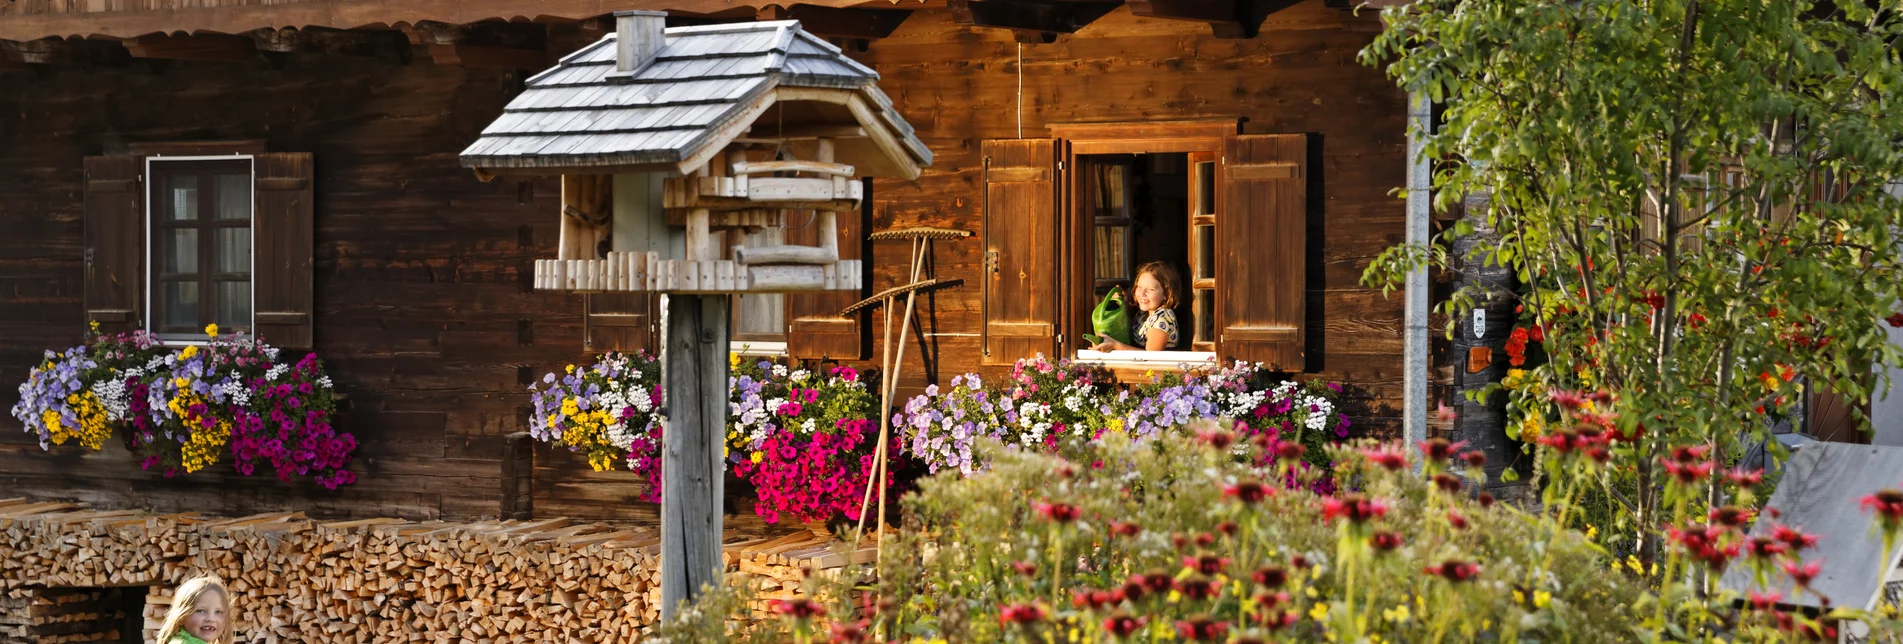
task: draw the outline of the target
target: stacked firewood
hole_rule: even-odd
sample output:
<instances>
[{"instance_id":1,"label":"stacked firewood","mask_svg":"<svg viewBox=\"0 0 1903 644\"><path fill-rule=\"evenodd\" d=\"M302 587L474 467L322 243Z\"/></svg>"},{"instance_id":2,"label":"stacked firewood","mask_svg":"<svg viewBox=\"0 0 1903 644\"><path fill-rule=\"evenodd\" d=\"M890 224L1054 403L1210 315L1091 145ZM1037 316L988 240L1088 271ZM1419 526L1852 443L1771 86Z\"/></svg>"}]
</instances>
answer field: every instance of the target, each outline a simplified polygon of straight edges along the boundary
<instances>
[{"instance_id":1,"label":"stacked firewood","mask_svg":"<svg viewBox=\"0 0 1903 644\"><path fill-rule=\"evenodd\" d=\"M59 644L83 642L118 642L126 625L126 616L121 607L121 589L61 589L32 593L18 592L0 595L0 642L34 642L44 644Z\"/></svg>"},{"instance_id":2,"label":"stacked firewood","mask_svg":"<svg viewBox=\"0 0 1903 644\"><path fill-rule=\"evenodd\" d=\"M0 642L13 642L31 612L14 604L38 606L58 592L86 592L112 587L145 587L144 634L149 641L164 618L176 585L194 576L213 573L233 590L235 628L244 642L513 642L517 641L616 642L636 640L659 620L658 532L654 528L573 522L567 519L454 523L375 519L323 523L292 512L231 519L91 511L79 506L0 499ZM848 562L869 560L875 552L870 544L848 554L828 537L803 531L768 536L728 534L725 556L733 582L761 589L761 600L796 597L803 576L841 568Z\"/></svg>"}]
</instances>

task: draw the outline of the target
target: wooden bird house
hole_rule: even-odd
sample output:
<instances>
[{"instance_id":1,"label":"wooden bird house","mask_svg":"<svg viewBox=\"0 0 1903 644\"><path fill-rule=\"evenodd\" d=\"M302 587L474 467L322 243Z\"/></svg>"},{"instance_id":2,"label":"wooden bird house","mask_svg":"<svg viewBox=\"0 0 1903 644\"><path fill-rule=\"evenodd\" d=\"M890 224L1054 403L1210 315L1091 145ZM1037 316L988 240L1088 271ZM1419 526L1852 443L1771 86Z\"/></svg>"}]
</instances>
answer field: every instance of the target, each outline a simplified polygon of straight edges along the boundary
<instances>
[{"instance_id":1,"label":"wooden bird house","mask_svg":"<svg viewBox=\"0 0 1903 644\"><path fill-rule=\"evenodd\" d=\"M530 79L525 89L462 155L463 164L485 174L562 175L562 240L557 258L536 261L534 283L538 289L590 292L765 293L861 289L861 261L840 258L837 213L858 211L865 196L861 176L916 178L932 156L876 85L879 75L791 21L665 29L663 13L620 12L617 32L563 59L559 65ZM749 247L735 231L746 232L816 226L818 246L766 243Z\"/></svg>"}]
</instances>

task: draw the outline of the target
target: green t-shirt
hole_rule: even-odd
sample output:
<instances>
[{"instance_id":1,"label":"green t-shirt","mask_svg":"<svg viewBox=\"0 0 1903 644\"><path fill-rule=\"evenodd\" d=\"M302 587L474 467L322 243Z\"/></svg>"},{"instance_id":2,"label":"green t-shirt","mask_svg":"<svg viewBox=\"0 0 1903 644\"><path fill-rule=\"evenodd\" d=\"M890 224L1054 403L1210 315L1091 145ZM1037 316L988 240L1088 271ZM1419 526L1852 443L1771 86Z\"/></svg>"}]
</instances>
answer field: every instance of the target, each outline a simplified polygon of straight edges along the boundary
<instances>
[{"instance_id":1,"label":"green t-shirt","mask_svg":"<svg viewBox=\"0 0 1903 644\"><path fill-rule=\"evenodd\" d=\"M172 639L166 644L208 644L207 642L189 633L182 632L174 635Z\"/></svg>"}]
</instances>

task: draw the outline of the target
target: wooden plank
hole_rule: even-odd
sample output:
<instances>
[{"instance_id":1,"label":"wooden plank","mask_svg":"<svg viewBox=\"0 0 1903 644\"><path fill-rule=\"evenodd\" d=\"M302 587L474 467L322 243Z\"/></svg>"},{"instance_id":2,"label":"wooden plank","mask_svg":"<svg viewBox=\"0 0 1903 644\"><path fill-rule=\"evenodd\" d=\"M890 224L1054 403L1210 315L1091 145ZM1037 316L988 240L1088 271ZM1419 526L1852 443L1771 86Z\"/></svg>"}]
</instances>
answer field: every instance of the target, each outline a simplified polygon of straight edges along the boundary
<instances>
[{"instance_id":1,"label":"wooden plank","mask_svg":"<svg viewBox=\"0 0 1903 644\"><path fill-rule=\"evenodd\" d=\"M856 169L852 165L814 161L780 161L746 162L734 162L731 167L733 174L761 174L777 172L803 172L850 178L856 176Z\"/></svg>"},{"instance_id":2,"label":"wooden plank","mask_svg":"<svg viewBox=\"0 0 1903 644\"><path fill-rule=\"evenodd\" d=\"M731 308L728 296L676 295L670 298L664 359L669 431L664 435L662 523L662 613L665 619L674 616L681 602L696 598L704 586L721 584L721 522L724 480L723 454L728 394L729 315Z\"/></svg>"}]
</instances>

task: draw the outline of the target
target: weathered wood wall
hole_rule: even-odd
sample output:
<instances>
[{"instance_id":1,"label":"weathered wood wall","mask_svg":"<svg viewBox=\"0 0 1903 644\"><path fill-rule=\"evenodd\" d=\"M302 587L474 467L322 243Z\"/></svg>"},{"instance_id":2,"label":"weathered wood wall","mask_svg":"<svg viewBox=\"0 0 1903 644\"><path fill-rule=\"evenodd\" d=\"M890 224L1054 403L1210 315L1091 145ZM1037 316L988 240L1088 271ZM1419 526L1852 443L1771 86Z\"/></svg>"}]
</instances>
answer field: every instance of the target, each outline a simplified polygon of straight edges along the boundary
<instances>
[{"instance_id":1,"label":"weathered wood wall","mask_svg":"<svg viewBox=\"0 0 1903 644\"><path fill-rule=\"evenodd\" d=\"M1398 429L1402 380L1401 300L1358 285L1361 272L1380 251L1404 240L1404 202L1388 193L1405 182L1405 96L1380 71L1359 65L1354 58L1379 25L1309 1L1271 15L1254 40L1216 40L1203 25L1139 18L1121 8L1053 44L1022 46L1022 123L1024 137L1050 136L1046 123L1247 117L1250 133L1310 133L1321 151L1322 194L1325 216L1309 220L1307 353L1316 376L1349 383L1356 424L1379 431ZM921 12L858 58L881 72L881 85L937 157L919 181L877 181L874 229L921 224L979 230L983 194L981 140L1018 137L1019 49L1007 33L959 27L944 12ZM903 380L909 390L968 371L979 371L981 240L976 238L935 244L936 276L965 278L967 286L921 299L920 342L907 350L936 368L922 375L915 361ZM897 243L876 245L874 263L877 288L903 282L907 248Z\"/></svg>"},{"instance_id":2,"label":"weathered wood wall","mask_svg":"<svg viewBox=\"0 0 1903 644\"><path fill-rule=\"evenodd\" d=\"M275 70L261 61L52 68L44 77L13 75L0 91L0 273L0 377L11 391L43 350L78 343L86 326L81 304L81 159L149 141L265 139L273 151L313 152L316 165L316 348L349 401L341 422L359 437L358 484L336 494L307 483L280 485L272 476L239 477L226 465L171 481L141 470L120 445L92 455L70 445L43 452L11 417L0 419L0 486L7 494L80 499L106 508L145 505L161 511L198 511L229 515L277 509L305 509L327 516L474 517L497 514L503 435L521 429L527 379L581 357L579 297L530 292L524 269L534 257L551 256L556 242L555 184L481 183L458 165L456 154L500 111L518 80L508 72L299 54Z\"/></svg>"},{"instance_id":3,"label":"weathered wood wall","mask_svg":"<svg viewBox=\"0 0 1903 644\"><path fill-rule=\"evenodd\" d=\"M555 255L555 183L481 182L457 167L455 155L502 108L518 79L501 72L296 54L279 70L260 63L133 64L130 68L61 68L43 78L14 76L0 95L0 231L0 306L0 382L17 383L41 351L80 339L80 159L138 141L263 138L277 151L311 151L317 160L317 348L351 401L343 419L360 438L359 484L341 494L209 471L174 481L140 471L120 447L89 455L73 447L43 453L11 418L0 418L0 488L24 495L82 499L100 506L233 514L295 508L326 516L480 517L498 512L503 435L522 430L525 383L582 356L579 297L527 292L528 261ZM1346 382L1357 426L1388 434L1398 426L1402 378L1401 302L1357 285L1361 271L1380 250L1403 239L1403 203L1387 193L1404 182L1404 96L1380 73L1354 61L1377 25L1307 1L1272 15L1253 40L1216 40L1205 25L1138 18L1121 8L1073 35L1022 49L1023 133L1037 138L1054 122L1248 117L1251 132L1311 132L1319 144L1325 216L1309 220L1308 352L1319 377ZM927 224L977 230L980 222L982 139L1017 137L1019 47L1006 32L957 26L947 10L919 10L893 35L855 56L883 74L882 86L938 157L920 180L877 182L874 229ZM922 296L904 384L908 393L978 367L980 244L975 238L935 243L934 272L969 285ZM536 448L534 514L651 520L657 508L637 501L643 485L628 473L594 473L567 451ZM901 282L908 257L902 244L876 245L874 290Z\"/></svg>"}]
</instances>

